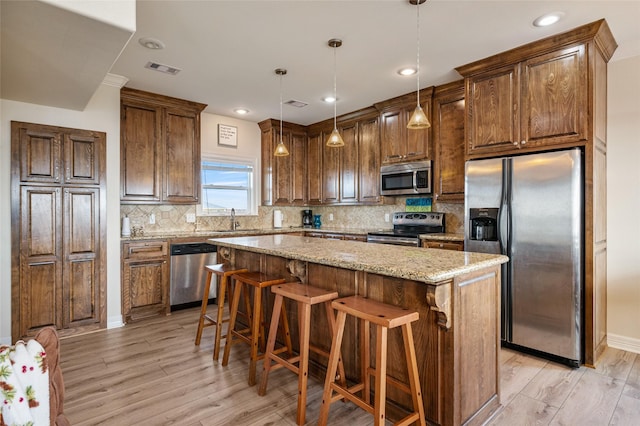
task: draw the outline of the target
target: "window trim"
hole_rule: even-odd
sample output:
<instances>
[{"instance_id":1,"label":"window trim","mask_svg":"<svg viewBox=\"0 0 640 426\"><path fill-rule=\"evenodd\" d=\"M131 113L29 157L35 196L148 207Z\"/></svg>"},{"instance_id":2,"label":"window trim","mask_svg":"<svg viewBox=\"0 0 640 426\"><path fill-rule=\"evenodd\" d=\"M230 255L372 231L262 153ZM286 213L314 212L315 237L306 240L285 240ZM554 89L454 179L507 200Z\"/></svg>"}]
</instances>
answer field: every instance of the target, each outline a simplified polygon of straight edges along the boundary
<instances>
[{"instance_id":1,"label":"window trim","mask_svg":"<svg viewBox=\"0 0 640 426\"><path fill-rule=\"evenodd\" d=\"M224 156L213 154L202 154L200 162L202 171L204 168L203 162L215 162L227 164L237 164L250 166L253 168L252 177L249 183L250 187L249 205L246 213L240 214L243 216L258 216L258 204L259 188L258 181L259 173L257 159L253 157L231 156L226 155ZM230 209L213 213L214 212L208 212L203 209L204 196L202 192L204 187L201 175L201 183L200 194L201 202L196 207L196 212L197 216L214 217L228 216L230 213Z\"/></svg>"}]
</instances>

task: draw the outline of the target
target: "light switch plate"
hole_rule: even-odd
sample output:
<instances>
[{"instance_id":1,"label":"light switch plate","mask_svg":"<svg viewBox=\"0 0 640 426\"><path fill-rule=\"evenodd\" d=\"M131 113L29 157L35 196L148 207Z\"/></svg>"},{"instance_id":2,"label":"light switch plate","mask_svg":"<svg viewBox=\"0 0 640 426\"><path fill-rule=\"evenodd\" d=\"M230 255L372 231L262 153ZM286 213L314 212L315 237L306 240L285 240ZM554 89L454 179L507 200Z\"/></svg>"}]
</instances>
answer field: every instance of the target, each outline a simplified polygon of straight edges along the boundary
<instances>
[{"instance_id":1,"label":"light switch plate","mask_svg":"<svg viewBox=\"0 0 640 426\"><path fill-rule=\"evenodd\" d=\"M195 214L191 213L187 213L189 214L186 214L186 222L189 223L194 223L196 221L196 217Z\"/></svg>"}]
</instances>

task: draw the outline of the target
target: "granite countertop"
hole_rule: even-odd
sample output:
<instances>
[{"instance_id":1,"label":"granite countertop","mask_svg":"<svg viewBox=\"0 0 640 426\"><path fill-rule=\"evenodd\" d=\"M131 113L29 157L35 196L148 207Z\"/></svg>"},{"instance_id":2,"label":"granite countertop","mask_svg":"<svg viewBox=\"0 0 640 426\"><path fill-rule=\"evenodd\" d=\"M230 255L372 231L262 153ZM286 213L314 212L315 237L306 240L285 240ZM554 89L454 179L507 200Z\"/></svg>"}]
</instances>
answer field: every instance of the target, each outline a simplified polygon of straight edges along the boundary
<instances>
[{"instance_id":1,"label":"granite countertop","mask_svg":"<svg viewBox=\"0 0 640 426\"><path fill-rule=\"evenodd\" d=\"M331 240L279 234L275 235L223 238L212 238L211 242L216 245L315 263L353 270L357 270L433 284L437 284L459 275L502 264L508 261L508 257L501 255L389 245L371 244L354 241Z\"/></svg>"}]
</instances>

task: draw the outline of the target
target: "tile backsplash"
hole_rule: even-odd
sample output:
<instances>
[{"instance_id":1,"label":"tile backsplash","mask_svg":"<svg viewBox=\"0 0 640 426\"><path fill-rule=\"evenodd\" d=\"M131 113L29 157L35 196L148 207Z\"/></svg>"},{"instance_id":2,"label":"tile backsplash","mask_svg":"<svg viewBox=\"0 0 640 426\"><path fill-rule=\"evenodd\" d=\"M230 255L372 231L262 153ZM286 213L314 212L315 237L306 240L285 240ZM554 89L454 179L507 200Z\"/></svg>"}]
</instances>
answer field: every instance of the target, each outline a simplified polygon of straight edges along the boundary
<instances>
[{"instance_id":1,"label":"tile backsplash","mask_svg":"<svg viewBox=\"0 0 640 426\"><path fill-rule=\"evenodd\" d=\"M301 227L303 209L311 209L314 214L321 214L323 227L332 228L391 228L391 222L385 222L385 215L405 210L405 197L396 197L395 203L376 206L319 206L297 207L258 207L258 216L237 216L236 220L240 223L238 229L273 229L273 210L280 210L283 214L282 228ZM145 205L123 204L121 208L121 217L128 216L132 227L142 227L146 235L203 231L210 231L229 230L231 226L230 217L214 216L196 216L196 223L187 222L187 215L196 215L196 206L190 205ZM462 233L464 225L464 206L460 203L434 203L432 210L446 213L446 232L451 233ZM150 224L150 218L153 214L156 224ZM331 214L334 220L329 220Z\"/></svg>"}]
</instances>

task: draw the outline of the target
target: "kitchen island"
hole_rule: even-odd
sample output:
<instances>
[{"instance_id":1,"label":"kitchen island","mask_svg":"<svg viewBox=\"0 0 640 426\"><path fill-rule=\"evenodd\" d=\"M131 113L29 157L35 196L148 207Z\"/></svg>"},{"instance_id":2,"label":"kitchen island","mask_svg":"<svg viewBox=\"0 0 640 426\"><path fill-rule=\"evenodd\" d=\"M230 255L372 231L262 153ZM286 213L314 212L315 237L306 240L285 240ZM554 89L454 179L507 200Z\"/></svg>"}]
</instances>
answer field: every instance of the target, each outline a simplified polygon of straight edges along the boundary
<instances>
[{"instance_id":1,"label":"kitchen island","mask_svg":"<svg viewBox=\"0 0 640 426\"><path fill-rule=\"evenodd\" d=\"M267 235L229 238L214 238L209 241L218 246L218 261L232 262L236 266L331 290L337 290L341 297L357 294L386 303L417 311L421 318L412 324L427 421L439 425L482 424L499 410L500 265L508 260L506 256L346 241L339 241L287 235ZM348 321L342 351L347 378L354 378L359 376L359 330L355 321ZM407 380L400 332L389 333L388 373L402 381ZM329 350L331 341L328 325L323 315L315 312L311 331L312 343ZM391 418L396 410L411 406L410 397L389 387L387 397L394 402L387 408ZM287 306L294 344L297 345L297 313L295 305ZM326 360L312 355L312 374L322 379ZM273 300L269 293L268 313Z\"/></svg>"}]
</instances>

